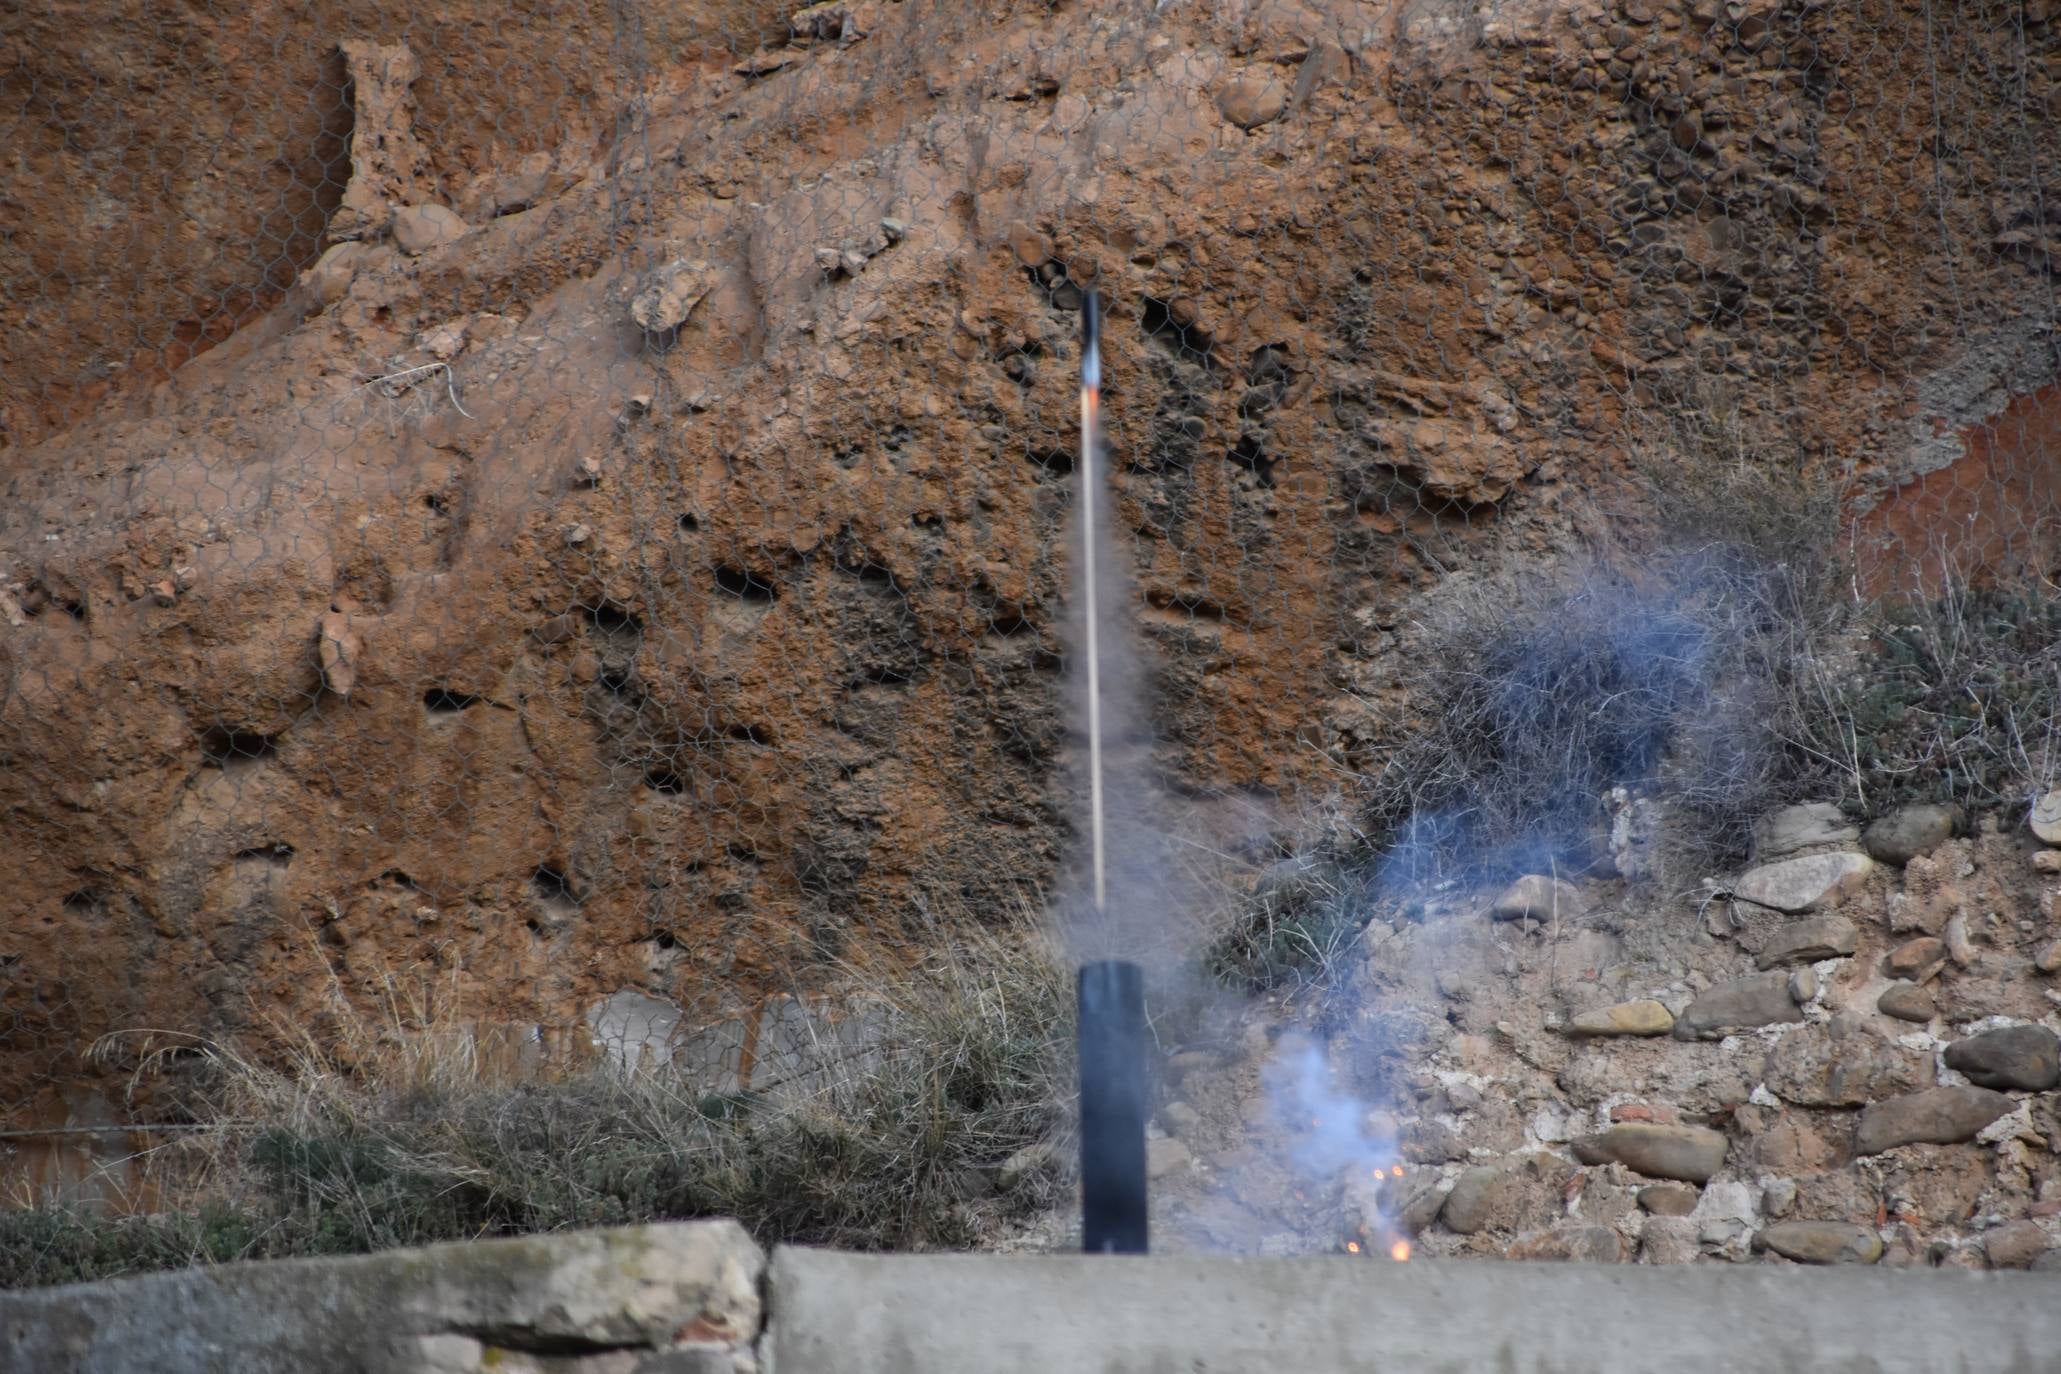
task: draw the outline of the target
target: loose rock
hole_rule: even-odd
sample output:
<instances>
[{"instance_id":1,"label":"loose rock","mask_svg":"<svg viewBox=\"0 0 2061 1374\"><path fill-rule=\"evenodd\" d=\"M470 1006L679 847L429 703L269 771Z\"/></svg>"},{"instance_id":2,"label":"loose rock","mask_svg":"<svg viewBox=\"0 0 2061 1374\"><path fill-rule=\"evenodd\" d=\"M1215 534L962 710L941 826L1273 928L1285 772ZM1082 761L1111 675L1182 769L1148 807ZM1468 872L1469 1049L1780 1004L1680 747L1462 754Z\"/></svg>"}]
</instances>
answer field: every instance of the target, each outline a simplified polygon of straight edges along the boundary
<instances>
[{"instance_id":1,"label":"loose rock","mask_svg":"<svg viewBox=\"0 0 2061 1374\"><path fill-rule=\"evenodd\" d=\"M2035 955L2034 966L2039 972L2050 974L2061 970L2061 940L2055 940L2047 945Z\"/></svg>"},{"instance_id":2,"label":"loose rock","mask_svg":"<svg viewBox=\"0 0 2061 1374\"><path fill-rule=\"evenodd\" d=\"M1695 1188L1679 1182L1645 1186L1638 1191L1636 1199L1642 1209L1653 1215L1669 1217L1686 1217L1694 1210L1702 1194Z\"/></svg>"},{"instance_id":3,"label":"loose rock","mask_svg":"<svg viewBox=\"0 0 2061 1374\"><path fill-rule=\"evenodd\" d=\"M421 332L418 338L418 345L435 359L447 362L463 350L468 341L468 322L461 318L443 322Z\"/></svg>"},{"instance_id":4,"label":"loose rock","mask_svg":"<svg viewBox=\"0 0 2061 1374\"><path fill-rule=\"evenodd\" d=\"M1877 1009L1884 1014L1901 1020L1918 1023L1928 1023L1936 1014L1936 1005L1932 992L1909 982L1897 982L1885 990L1878 999Z\"/></svg>"},{"instance_id":5,"label":"loose rock","mask_svg":"<svg viewBox=\"0 0 2061 1374\"><path fill-rule=\"evenodd\" d=\"M1474 1167L1463 1172L1446 1198L1439 1218L1447 1228L1459 1234L1471 1235L1485 1227L1499 1199L1499 1194L1507 1184L1507 1177L1503 1171L1492 1167Z\"/></svg>"},{"instance_id":6,"label":"loose rock","mask_svg":"<svg viewBox=\"0 0 2061 1374\"><path fill-rule=\"evenodd\" d=\"M1648 1220L1640 1232L1640 1258L1643 1263L1662 1265L1683 1265L1695 1262L1700 1257L1699 1224L1690 1219L1656 1215Z\"/></svg>"},{"instance_id":7,"label":"loose rock","mask_svg":"<svg viewBox=\"0 0 2061 1374\"><path fill-rule=\"evenodd\" d=\"M1049 237L1021 223L1011 226L1008 237L1019 264L1028 269L1042 268L1052 257L1053 246Z\"/></svg>"},{"instance_id":8,"label":"loose rock","mask_svg":"<svg viewBox=\"0 0 2061 1374\"><path fill-rule=\"evenodd\" d=\"M1852 921L1834 913L1792 923L1775 931L1756 957L1757 966L1763 970L1785 964L1808 963L1854 954L1858 944L1858 929Z\"/></svg>"},{"instance_id":9,"label":"loose rock","mask_svg":"<svg viewBox=\"0 0 2061 1374\"><path fill-rule=\"evenodd\" d=\"M1505 1256L1512 1260L1567 1261L1594 1263L1619 1263L1625 1259L1624 1241L1613 1229L1602 1226L1570 1226L1531 1234L1518 1239L1505 1249Z\"/></svg>"},{"instance_id":10,"label":"loose rock","mask_svg":"<svg viewBox=\"0 0 2061 1374\"><path fill-rule=\"evenodd\" d=\"M1912 858L1928 853L1952 837L1961 822L1960 808L1949 805L1912 805L1903 807L1871 823L1862 834L1862 843L1873 858L1900 868Z\"/></svg>"},{"instance_id":11,"label":"loose rock","mask_svg":"<svg viewBox=\"0 0 2061 1374\"><path fill-rule=\"evenodd\" d=\"M362 242L346 241L332 246L301 276L301 283L319 307L328 307L343 298L369 252Z\"/></svg>"},{"instance_id":12,"label":"loose rock","mask_svg":"<svg viewBox=\"0 0 2061 1374\"><path fill-rule=\"evenodd\" d=\"M642 280L631 302L630 311L633 321L648 334L663 335L679 328L712 287L713 280L708 264L700 260L676 259L653 269Z\"/></svg>"},{"instance_id":13,"label":"loose rock","mask_svg":"<svg viewBox=\"0 0 2061 1374\"><path fill-rule=\"evenodd\" d=\"M453 211L440 204L403 207L394 213L391 227L395 245L410 256L416 256L455 241L468 232L470 226Z\"/></svg>"},{"instance_id":14,"label":"loose rock","mask_svg":"<svg viewBox=\"0 0 2061 1374\"><path fill-rule=\"evenodd\" d=\"M1414 1236L1422 1233L1441 1213L1445 1197L1434 1181L1422 1181L1413 1184L1401 1204L1392 1211L1399 1227L1407 1234Z\"/></svg>"},{"instance_id":15,"label":"loose rock","mask_svg":"<svg viewBox=\"0 0 2061 1374\"><path fill-rule=\"evenodd\" d=\"M1872 870L1873 864L1865 855L1845 852L1806 855L1748 870L1733 886L1734 893L1743 900L1791 914L1802 913L1833 902L1857 889Z\"/></svg>"},{"instance_id":16,"label":"loose rock","mask_svg":"<svg viewBox=\"0 0 2061 1374\"><path fill-rule=\"evenodd\" d=\"M2061 846L2061 788L2044 794L2035 802L2029 817L2030 828L2039 839L2048 845Z\"/></svg>"},{"instance_id":17,"label":"loose rock","mask_svg":"<svg viewBox=\"0 0 2061 1374\"><path fill-rule=\"evenodd\" d=\"M1528 918L1545 922L1556 917L1569 918L1581 915L1584 908L1579 892L1570 884L1552 877L1534 874L1519 878L1500 893L1490 906L1490 916L1497 921L1512 921Z\"/></svg>"},{"instance_id":18,"label":"loose rock","mask_svg":"<svg viewBox=\"0 0 2061 1374\"><path fill-rule=\"evenodd\" d=\"M1582 1163L1592 1165L1616 1162L1647 1176L1701 1184L1722 1168L1729 1145L1725 1137L1719 1132L1700 1127L1623 1124L1575 1142L1572 1150Z\"/></svg>"},{"instance_id":19,"label":"loose rock","mask_svg":"<svg viewBox=\"0 0 2061 1374\"><path fill-rule=\"evenodd\" d=\"M1193 1157L1187 1146L1181 1142L1171 1138L1161 1137L1147 1141L1147 1164L1148 1178L1156 1180L1189 1167Z\"/></svg>"},{"instance_id":20,"label":"loose rock","mask_svg":"<svg viewBox=\"0 0 2061 1374\"><path fill-rule=\"evenodd\" d=\"M1932 1055L1897 1045L1864 1031L1838 1032L1837 1028L1810 1027L1787 1034L1770 1050L1765 1070L1766 1087L1787 1102L1814 1107L1848 1107L1932 1086L1935 1075Z\"/></svg>"},{"instance_id":21,"label":"loose rock","mask_svg":"<svg viewBox=\"0 0 2061 1374\"><path fill-rule=\"evenodd\" d=\"M1871 1230L1851 1223L1824 1221L1788 1221L1774 1224L1761 1233L1760 1242L1765 1248L1796 1262L1818 1264L1858 1263L1871 1264L1880 1259L1884 1248L1880 1237Z\"/></svg>"},{"instance_id":22,"label":"loose rock","mask_svg":"<svg viewBox=\"0 0 2061 1374\"><path fill-rule=\"evenodd\" d=\"M1288 90L1283 84L1269 77L1241 77L1229 82L1219 94L1217 105L1225 118L1242 129L1250 130L1280 118L1286 109Z\"/></svg>"},{"instance_id":23,"label":"loose rock","mask_svg":"<svg viewBox=\"0 0 2061 1374\"><path fill-rule=\"evenodd\" d=\"M321 617L318 633L318 654L324 685L339 697L348 697L355 683L356 668L362 653L362 641L352 628L349 615L339 612L330 612Z\"/></svg>"},{"instance_id":24,"label":"loose rock","mask_svg":"<svg viewBox=\"0 0 2061 1374\"><path fill-rule=\"evenodd\" d=\"M732 71L748 78L759 78L773 74L793 65L801 60L801 54L793 49L784 49L771 50L759 48L743 61L733 66Z\"/></svg>"},{"instance_id":25,"label":"loose rock","mask_svg":"<svg viewBox=\"0 0 2061 1374\"><path fill-rule=\"evenodd\" d=\"M1052 1171L1059 1164L1060 1148L1052 1141L1038 1141L1015 1152L997 1170L997 1183L1005 1191L1017 1189Z\"/></svg>"},{"instance_id":26,"label":"loose rock","mask_svg":"<svg viewBox=\"0 0 2061 1374\"><path fill-rule=\"evenodd\" d=\"M1674 1017L1662 1003L1651 999L1640 999L1578 1014L1565 1025L1562 1032L1572 1037L1629 1036L1657 1036L1667 1034L1673 1027Z\"/></svg>"},{"instance_id":27,"label":"loose rock","mask_svg":"<svg viewBox=\"0 0 2061 1374\"><path fill-rule=\"evenodd\" d=\"M1989 1088L2042 1092L2061 1082L2061 1037L2039 1025L2017 1025L1992 1030L1958 1041L1948 1047L1944 1056L1946 1066L1966 1075L1975 1084Z\"/></svg>"},{"instance_id":28,"label":"loose rock","mask_svg":"<svg viewBox=\"0 0 2061 1374\"><path fill-rule=\"evenodd\" d=\"M1676 1020L1672 1034L1678 1039L1719 1039L1738 1031L1771 1024L1797 1023L1805 1019L1791 990L1791 978L1779 970L1721 984L1698 996Z\"/></svg>"},{"instance_id":29,"label":"loose rock","mask_svg":"<svg viewBox=\"0 0 2061 1374\"><path fill-rule=\"evenodd\" d=\"M2013 1099L2002 1093L1979 1087L1936 1087L1875 1103L1863 1110L1856 1130L1855 1153L1868 1156L1910 1143L1954 1144L1972 1139L1986 1127L2015 1108Z\"/></svg>"},{"instance_id":30,"label":"loose rock","mask_svg":"<svg viewBox=\"0 0 2061 1374\"><path fill-rule=\"evenodd\" d=\"M1943 941L1933 937L1922 937L1907 942L1891 951L1885 960L1885 968L1894 975L1918 982L1928 981L1944 964L1948 949Z\"/></svg>"},{"instance_id":31,"label":"loose rock","mask_svg":"<svg viewBox=\"0 0 2061 1374\"><path fill-rule=\"evenodd\" d=\"M2000 1269L2032 1267L2053 1245L2046 1231L2035 1221L2021 1220L1993 1228L1983 1236L1984 1253L1991 1267Z\"/></svg>"},{"instance_id":32,"label":"loose rock","mask_svg":"<svg viewBox=\"0 0 2061 1374\"><path fill-rule=\"evenodd\" d=\"M1974 961L1974 950L1965 915L1957 913L1949 919L1941 937L1946 948L1948 956L1957 967L1969 967Z\"/></svg>"},{"instance_id":33,"label":"loose rock","mask_svg":"<svg viewBox=\"0 0 2061 1374\"><path fill-rule=\"evenodd\" d=\"M1753 827L1753 852L1757 863L1763 863L1818 846L1852 844L1861 834L1835 803L1807 803L1780 808L1761 817Z\"/></svg>"}]
</instances>

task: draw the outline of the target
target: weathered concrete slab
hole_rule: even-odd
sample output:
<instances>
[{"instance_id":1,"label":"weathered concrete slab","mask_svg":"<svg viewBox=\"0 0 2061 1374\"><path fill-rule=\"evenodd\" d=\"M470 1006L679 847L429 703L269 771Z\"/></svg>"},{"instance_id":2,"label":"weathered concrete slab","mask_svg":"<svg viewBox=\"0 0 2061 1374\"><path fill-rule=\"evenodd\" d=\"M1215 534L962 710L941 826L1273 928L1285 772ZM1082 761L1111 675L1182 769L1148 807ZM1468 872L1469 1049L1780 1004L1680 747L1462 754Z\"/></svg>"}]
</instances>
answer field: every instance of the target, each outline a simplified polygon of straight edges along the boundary
<instances>
[{"instance_id":1,"label":"weathered concrete slab","mask_svg":"<svg viewBox=\"0 0 2061 1374\"><path fill-rule=\"evenodd\" d=\"M421 1374L554 1370L569 1374L677 1374L705 1356L725 1371L748 1367L761 1324L763 1253L736 1222L723 1221L634 1227L410 1249L356 1257L236 1265L0 1295L0 1374Z\"/></svg>"},{"instance_id":2,"label":"weathered concrete slab","mask_svg":"<svg viewBox=\"0 0 2061 1374\"><path fill-rule=\"evenodd\" d=\"M734 1222L648 1226L402 1251L364 1257L240 1265L0 1296L0 1374L632 1374L1127 1374L1394 1371L1398 1374L1615 1374L1642 1371L2061 1374L2061 1306L2051 1274L1809 1269L1783 1264L1695 1267L1347 1259L1233 1260L1167 1256L880 1256L781 1248L770 1263Z\"/></svg>"},{"instance_id":3,"label":"weathered concrete slab","mask_svg":"<svg viewBox=\"0 0 2061 1374\"><path fill-rule=\"evenodd\" d=\"M1801 1269L1789 1265L1715 1268L1325 1259L1243 1261L1179 1257L969 1256L867 1256L786 1248L775 1251L768 1295L770 1374L1125 1374L1395 1371L1399 1374L1627 1374L1708 1372L1923 1374L2061 1374L2061 1302L2051 1276Z\"/></svg>"}]
</instances>

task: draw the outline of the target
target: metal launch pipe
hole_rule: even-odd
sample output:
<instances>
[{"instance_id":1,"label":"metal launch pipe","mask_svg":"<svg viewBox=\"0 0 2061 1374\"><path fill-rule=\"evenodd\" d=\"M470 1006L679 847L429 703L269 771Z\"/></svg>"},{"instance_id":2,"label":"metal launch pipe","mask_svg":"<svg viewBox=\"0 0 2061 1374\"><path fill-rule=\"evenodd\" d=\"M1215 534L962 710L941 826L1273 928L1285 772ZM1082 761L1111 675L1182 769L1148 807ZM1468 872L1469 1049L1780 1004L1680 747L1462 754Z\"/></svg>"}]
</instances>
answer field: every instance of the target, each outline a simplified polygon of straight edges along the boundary
<instances>
[{"instance_id":1,"label":"metal launch pipe","mask_svg":"<svg viewBox=\"0 0 2061 1374\"><path fill-rule=\"evenodd\" d=\"M1147 1252L1146 1073L1146 1036L1142 968L1127 960L1105 960L1082 965L1077 981L1080 1135L1084 1252L1140 1254Z\"/></svg>"}]
</instances>

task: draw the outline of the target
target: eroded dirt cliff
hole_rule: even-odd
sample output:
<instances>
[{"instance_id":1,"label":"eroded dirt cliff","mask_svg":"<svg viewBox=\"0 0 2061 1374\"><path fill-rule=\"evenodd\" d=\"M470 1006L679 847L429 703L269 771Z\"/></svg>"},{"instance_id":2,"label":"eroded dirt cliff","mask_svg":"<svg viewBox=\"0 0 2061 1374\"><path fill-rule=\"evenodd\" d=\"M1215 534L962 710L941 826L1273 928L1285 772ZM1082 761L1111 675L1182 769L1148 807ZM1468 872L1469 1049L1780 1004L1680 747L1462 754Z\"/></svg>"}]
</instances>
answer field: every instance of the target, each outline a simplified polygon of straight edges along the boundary
<instances>
[{"instance_id":1,"label":"eroded dirt cliff","mask_svg":"<svg viewBox=\"0 0 2061 1374\"><path fill-rule=\"evenodd\" d=\"M0 568L0 1091L32 1120L60 1120L94 1036L142 1024L198 1035L321 1028L332 987L369 999L391 971L429 969L460 1015L575 1037L595 1000L627 987L719 1012L801 979L840 948L894 945L911 911L996 920L1048 883L1063 855L1063 532L1074 456L1073 334L1083 287L1105 293L1114 478L1155 685L1156 766L1186 795L1240 799L1214 839L1251 847L1380 745L1394 636L1416 586L1470 562L1488 535L1547 551L1576 506L1602 498L1641 419L1681 403L1721 408L1810 461L1857 468L1894 570L1967 504L1937 479L1941 512L1897 523L1896 484L1970 455L1992 479L2042 481L2023 400L2051 383L2060 40L2048 5L1964 4L1946 24L1916 6L1766 0L1596 4L1290 3L970 6L910 0L817 7L795 21L542 7L513 18L347 5L151 21L106 4L8 21L9 176ZM1994 511L1998 561L2052 558L2039 503Z\"/></svg>"}]
</instances>

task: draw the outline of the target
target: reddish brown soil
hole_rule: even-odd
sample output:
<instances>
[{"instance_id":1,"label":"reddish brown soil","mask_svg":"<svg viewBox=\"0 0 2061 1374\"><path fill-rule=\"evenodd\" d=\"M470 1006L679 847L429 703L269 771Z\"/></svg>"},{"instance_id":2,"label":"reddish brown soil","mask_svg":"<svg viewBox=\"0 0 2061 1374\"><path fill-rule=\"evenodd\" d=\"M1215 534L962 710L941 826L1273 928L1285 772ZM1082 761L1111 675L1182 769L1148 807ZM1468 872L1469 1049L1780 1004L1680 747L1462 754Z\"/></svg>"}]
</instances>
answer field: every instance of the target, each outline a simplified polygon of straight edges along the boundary
<instances>
[{"instance_id":1,"label":"reddish brown soil","mask_svg":"<svg viewBox=\"0 0 2061 1374\"><path fill-rule=\"evenodd\" d=\"M851 41L757 50L769 9L353 5L182 8L77 0L0 19L0 307L0 1098L48 1120L85 1107L92 1039L134 1025L212 1037L328 1036L338 996L371 1010L388 972L429 979L453 1014L571 1039L592 999L626 985L713 1010L821 974L825 952L902 943L930 919L1000 919L1051 882L1065 851L1062 551L1074 409L1070 299L1033 270L1046 256L1111 300L1107 398L1155 700L1153 765L1182 791L1277 815L1327 794L1380 744L1392 635L1417 587L1474 559L1486 533L1544 550L1576 498L1607 496L1626 429L1660 407L1726 402L1758 429L1895 476L1919 379L2052 323L2045 265L1994 245L1999 224L2057 183L2055 24L2016 4L1964 7L1928 50L1922 14L1893 4L1499 5L1493 23L1446 3L854 4ZM309 273L341 186L338 39L408 44L430 197L461 209L472 232L414 258L381 239ZM628 315L645 272L674 258L707 262L709 292L673 338L644 337ZM391 395L365 382L446 355L454 372ZM544 189L496 216L535 153ZM1271 820L1218 839L1264 852Z\"/></svg>"}]
</instances>

